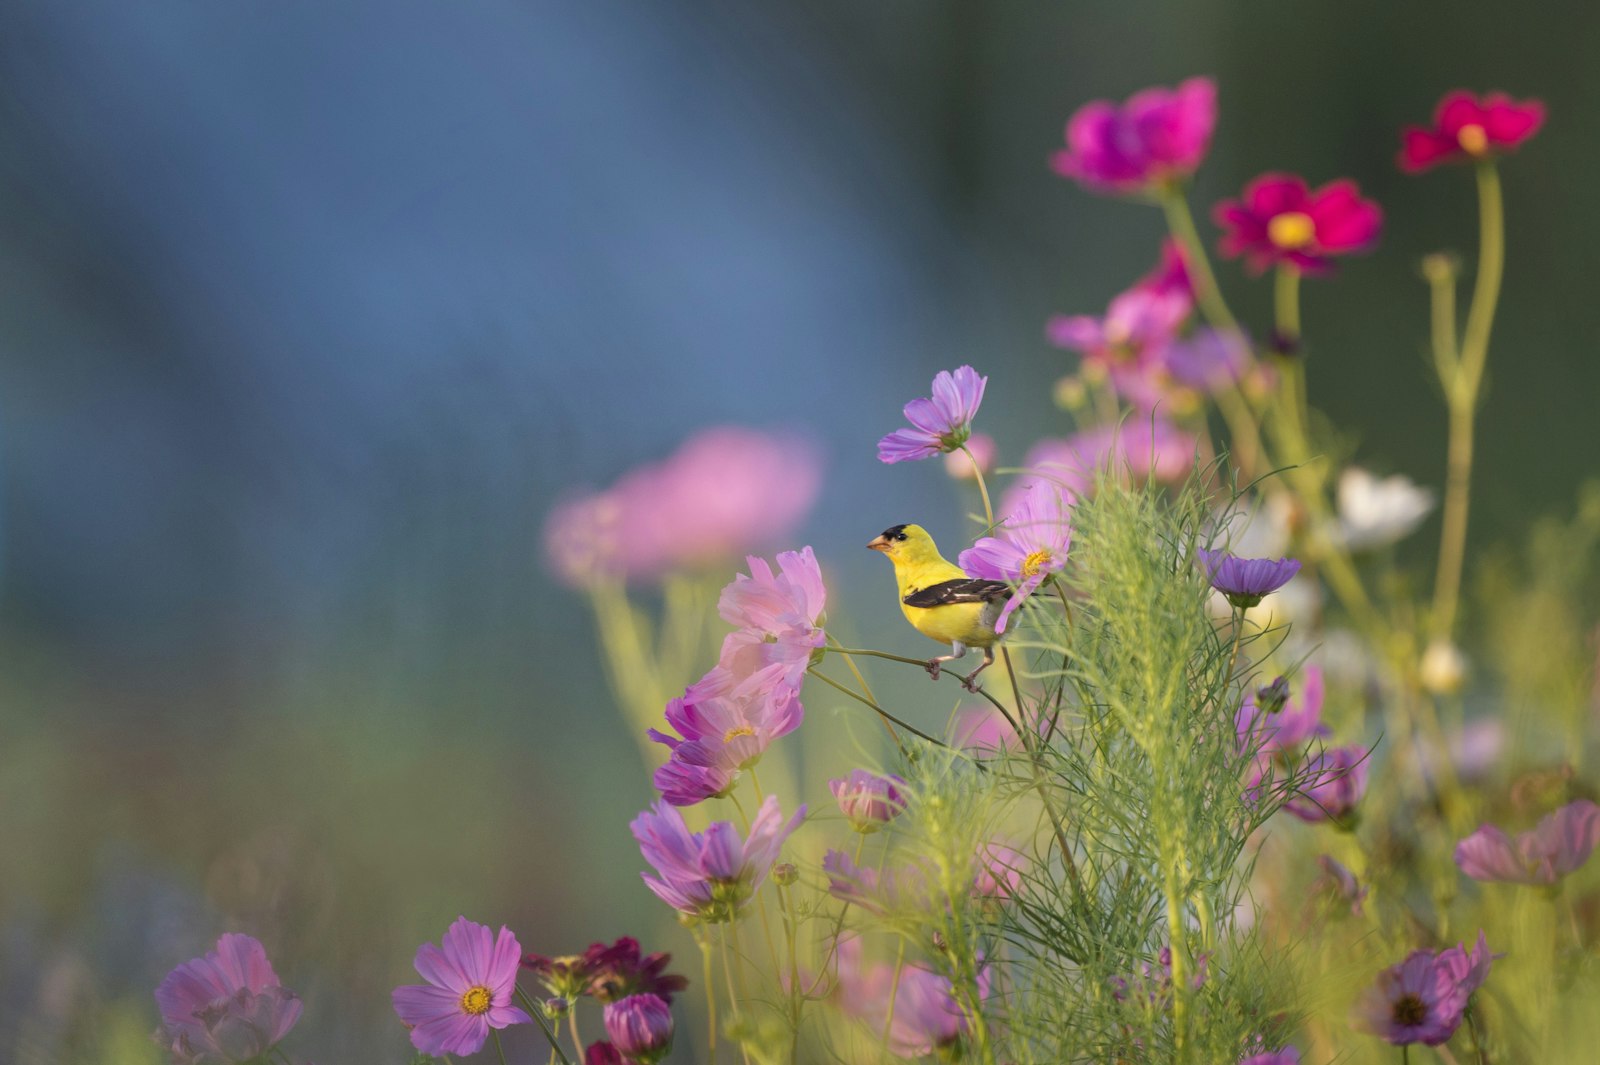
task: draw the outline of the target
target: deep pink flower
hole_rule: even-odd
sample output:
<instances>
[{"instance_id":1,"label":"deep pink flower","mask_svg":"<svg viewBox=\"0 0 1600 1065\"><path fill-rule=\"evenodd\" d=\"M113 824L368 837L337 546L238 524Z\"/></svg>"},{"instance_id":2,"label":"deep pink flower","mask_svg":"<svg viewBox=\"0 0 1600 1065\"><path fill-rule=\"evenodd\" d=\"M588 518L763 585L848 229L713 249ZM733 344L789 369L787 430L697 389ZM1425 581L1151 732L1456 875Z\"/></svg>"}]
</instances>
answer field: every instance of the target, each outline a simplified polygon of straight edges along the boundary
<instances>
[{"instance_id":1,"label":"deep pink flower","mask_svg":"<svg viewBox=\"0 0 1600 1065\"><path fill-rule=\"evenodd\" d=\"M953 372L941 371L932 382L932 397L915 399L904 405L903 414L914 428L897 430L883 437L878 443L878 456L882 462L889 463L928 458L956 450L970 438L972 421L981 403L987 380L970 366L963 365Z\"/></svg>"},{"instance_id":2,"label":"deep pink flower","mask_svg":"<svg viewBox=\"0 0 1600 1065\"><path fill-rule=\"evenodd\" d=\"M1014 582L1017 586L996 620L996 633L1005 633L1010 615L1040 586L1045 579L1065 566L1071 541L1070 500L1059 487L1044 480L1038 480L1023 499L1005 513L996 537L981 537L972 547L961 552L958 563L965 572L974 577Z\"/></svg>"},{"instance_id":3,"label":"deep pink flower","mask_svg":"<svg viewBox=\"0 0 1600 1065\"><path fill-rule=\"evenodd\" d=\"M1002 497L997 513L1003 518L1019 507L1040 480L1056 486L1072 497L1090 494L1099 474L1168 483L1181 480L1193 470L1199 442L1198 435L1181 430L1163 417L1137 416L1117 425L1098 426L1065 439L1047 438L1036 443L1022 462L1025 473L1012 483Z\"/></svg>"},{"instance_id":4,"label":"deep pink flower","mask_svg":"<svg viewBox=\"0 0 1600 1065\"><path fill-rule=\"evenodd\" d=\"M516 937L503 925L496 936L488 927L459 917L444 934L441 948L426 942L418 948L414 966L428 984L397 987L392 995L394 1009L409 1030L412 1044L426 1054L473 1054L483 1047L491 1029L501 1029L517 1024L531 1023L531 1017L512 1003L521 954Z\"/></svg>"},{"instance_id":5,"label":"deep pink flower","mask_svg":"<svg viewBox=\"0 0 1600 1065\"><path fill-rule=\"evenodd\" d=\"M662 951L643 956L638 942L631 937L621 937L611 944L593 943L580 955L549 957L530 952L523 957L520 966L535 973L553 995L571 1001L587 994L604 1003L630 995L646 993L660 996L667 1002L689 985L685 976L664 972L672 956Z\"/></svg>"},{"instance_id":6,"label":"deep pink flower","mask_svg":"<svg viewBox=\"0 0 1600 1065\"><path fill-rule=\"evenodd\" d=\"M803 820L807 809L802 805L788 822L783 821L776 796L767 796L751 824L748 839L741 839L738 831L730 822L715 822L702 832L689 832L681 814L671 806L661 802L641 814L629 825L645 859L656 869L658 876L642 874L646 884L658 897L681 912L712 922L732 921L768 875L784 842Z\"/></svg>"},{"instance_id":7,"label":"deep pink flower","mask_svg":"<svg viewBox=\"0 0 1600 1065\"><path fill-rule=\"evenodd\" d=\"M1258 605L1265 596L1284 586L1301 569L1301 562L1291 559L1246 559L1224 552L1201 548L1197 550L1197 556L1211 586L1237 608L1246 609Z\"/></svg>"},{"instance_id":8,"label":"deep pink flower","mask_svg":"<svg viewBox=\"0 0 1600 1065\"><path fill-rule=\"evenodd\" d=\"M1285 804L1284 809L1299 819L1311 823L1326 821L1345 822L1363 795L1367 786L1369 750L1358 746L1345 746L1322 751L1307 758L1304 764L1304 774L1294 797Z\"/></svg>"},{"instance_id":9,"label":"deep pink flower","mask_svg":"<svg viewBox=\"0 0 1600 1065\"><path fill-rule=\"evenodd\" d=\"M215 950L175 967L154 991L162 1022L155 1035L177 1065L212 1065L247 1061L261 1056L285 1037L299 1019L303 1005L296 994L281 986L260 942L247 935L229 932L218 939Z\"/></svg>"},{"instance_id":10,"label":"deep pink flower","mask_svg":"<svg viewBox=\"0 0 1600 1065\"><path fill-rule=\"evenodd\" d=\"M1533 830L1518 835L1514 840L1498 827L1486 824L1458 843L1454 853L1456 863L1464 874L1476 880L1549 885L1579 868L1587 861L1600 838L1600 807L1588 800L1578 800L1542 818Z\"/></svg>"},{"instance_id":11,"label":"deep pink flower","mask_svg":"<svg viewBox=\"0 0 1600 1065\"><path fill-rule=\"evenodd\" d=\"M856 768L847 778L830 780L830 788L843 814L857 832L870 833L894 819L906 806L905 782L899 776L878 774Z\"/></svg>"},{"instance_id":12,"label":"deep pink flower","mask_svg":"<svg viewBox=\"0 0 1600 1065\"><path fill-rule=\"evenodd\" d=\"M551 512L545 524L545 548L551 567L563 582L581 587L605 580L653 581L674 570L706 567L754 550L763 550L785 539L812 506L821 484L821 463L815 446L807 440L724 426L701 430L665 460L635 468L607 490L567 501Z\"/></svg>"},{"instance_id":13,"label":"deep pink flower","mask_svg":"<svg viewBox=\"0 0 1600 1065\"><path fill-rule=\"evenodd\" d=\"M1121 194L1150 193L1161 184L1185 178L1197 169L1206 155L1216 120L1216 87L1209 78L1191 78L1173 90L1159 87L1140 91L1121 105L1097 99L1073 113L1066 126L1066 148L1052 155L1052 169L1094 191Z\"/></svg>"},{"instance_id":14,"label":"deep pink flower","mask_svg":"<svg viewBox=\"0 0 1600 1065\"><path fill-rule=\"evenodd\" d=\"M1168 237L1163 240L1157 265L1136 283L1136 287L1157 294L1178 293L1193 300L1194 292L1192 282L1182 248L1174 238Z\"/></svg>"},{"instance_id":15,"label":"deep pink flower","mask_svg":"<svg viewBox=\"0 0 1600 1065\"><path fill-rule=\"evenodd\" d=\"M615 1049L625 1057L642 1065L653 1065L670 1052L674 1031L674 1021L670 1007L662 998L651 994L638 994L605 1005L603 1016L605 1027Z\"/></svg>"},{"instance_id":16,"label":"deep pink flower","mask_svg":"<svg viewBox=\"0 0 1600 1065\"><path fill-rule=\"evenodd\" d=\"M610 1042L601 1041L588 1045L584 1053L583 1065L626 1065L622 1056Z\"/></svg>"},{"instance_id":17,"label":"deep pink flower","mask_svg":"<svg viewBox=\"0 0 1600 1065\"><path fill-rule=\"evenodd\" d=\"M1425 950L1413 951L1403 962L1384 971L1355 1005L1354 1024L1392 1044L1402 1045L1420 1042L1434 1047L1448 1041L1460 1024L1469 999L1486 978L1492 960L1482 931L1470 953L1459 945L1438 954Z\"/></svg>"},{"instance_id":18,"label":"deep pink flower","mask_svg":"<svg viewBox=\"0 0 1600 1065\"><path fill-rule=\"evenodd\" d=\"M1545 119L1545 107L1542 101L1532 99L1518 103L1503 93L1490 93L1480 99L1468 90L1456 90L1447 94L1437 105L1432 128L1408 126L1402 130L1402 146L1398 159L1400 168L1409 173L1419 173L1444 163L1478 160L1512 151L1540 129Z\"/></svg>"},{"instance_id":19,"label":"deep pink flower","mask_svg":"<svg viewBox=\"0 0 1600 1065\"><path fill-rule=\"evenodd\" d=\"M1152 409L1163 396L1166 351L1193 310L1191 298L1184 291L1160 291L1137 286L1113 298L1103 319L1084 315L1053 317L1047 325L1047 336L1054 345L1081 353L1085 372L1109 380L1118 393L1145 410Z\"/></svg>"},{"instance_id":20,"label":"deep pink flower","mask_svg":"<svg viewBox=\"0 0 1600 1065\"><path fill-rule=\"evenodd\" d=\"M1361 198L1356 183L1347 179L1331 182L1312 192L1300 176L1271 172L1255 179L1245 188L1242 199L1221 201L1214 210L1215 220L1226 230L1219 247L1226 257L1245 256L1248 268L1257 273L1276 263L1288 263L1307 275L1323 274L1332 270L1332 257L1368 250L1377 241L1382 225L1382 211L1376 203Z\"/></svg>"}]
</instances>

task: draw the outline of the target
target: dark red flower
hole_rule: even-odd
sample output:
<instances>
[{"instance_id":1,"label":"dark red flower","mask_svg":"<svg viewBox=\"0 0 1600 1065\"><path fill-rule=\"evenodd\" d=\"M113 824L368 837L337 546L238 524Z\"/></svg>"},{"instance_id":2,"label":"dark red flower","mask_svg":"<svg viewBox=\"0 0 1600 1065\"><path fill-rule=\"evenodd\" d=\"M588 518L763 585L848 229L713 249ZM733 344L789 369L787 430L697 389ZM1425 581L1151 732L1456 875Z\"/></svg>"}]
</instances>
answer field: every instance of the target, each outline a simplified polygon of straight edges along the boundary
<instances>
[{"instance_id":1,"label":"dark red flower","mask_svg":"<svg viewBox=\"0 0 1600 1065\"><path fill-rule=\"evenodd\" d=\"M1436 109L1432 128L1409 126L1402 130L1402 147L1398 157L1399 168L1408 173L1419 173L1440 164L1482 159L1512 150L1536 133L1545 121L1545 107L1542 101L1532 99L1518 103L1503 93L1490 93L1480 99L1467 90L1455 90L1445 95Z\"/></svg>"},{"instance_id":2,"label":"dark red flower","mask_svg":"<svg viewBox=\"0 0 1600 1065\"><path fill-rule=\"evenodd\" d=\"M522 967L536 973L553 995L571 1000L587 995L605 1003L636 994L655 994L670 1003L672 996L688 987L687 977L664 972L671 959L671 954L660 952L642 957L638 942L630 937L621 937L612 944L592 943L582 954L551 957L530 953L523 957Z\"/></svg>"},{"instance_id":3,"label":"dark red flower","mask_svg":"<svg viewBox=\"0 0 1600 1065\"><path fill-rule=\"evenodd\" d=\"M1300 176L1271 172L1255 179L1246 187L1240 200L1224 200L1214 208L1214 218L1226 230L1219 247L1226 257L1245 256L1249 270L1258 273L1272 265L1286 261L1307 274L1327 273L1333 268L1331 257L1368 250L1377 240L1382 227L1382 210L1375 202L1361 198L1356 184L1348 179L1337 180L1311 191Z\"/></svg>"}]
</instances>

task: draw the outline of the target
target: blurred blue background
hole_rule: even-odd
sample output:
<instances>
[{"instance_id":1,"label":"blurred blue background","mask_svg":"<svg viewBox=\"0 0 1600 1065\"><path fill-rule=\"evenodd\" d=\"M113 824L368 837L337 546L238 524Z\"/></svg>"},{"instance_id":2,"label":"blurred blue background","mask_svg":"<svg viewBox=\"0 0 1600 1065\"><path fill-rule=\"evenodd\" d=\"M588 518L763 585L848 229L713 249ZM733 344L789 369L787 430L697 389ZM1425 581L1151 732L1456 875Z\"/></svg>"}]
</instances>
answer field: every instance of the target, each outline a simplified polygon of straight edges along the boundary
<instances>
[{"instance_id":1,"label":"blurred blue background","mask_svg":"<svg viewBox=\"0 0 1600 1065\"><path fill-rule=\"evenodd\" d=\"M1445 89L1503 89L1549 102L1549 127L1506 167L1511 248L1476 485L1475 545L1515 535L1532 515L1564 507L1600 449L1600 302L1592 298L1600 221L1594 198L1597 9L1422 2L1394 5L1129 2L1121 5L813 0L802 3L178 3L11 1L0 37L0 678L0 788L11 874L0 884L0 1058L104 1060L65 1004L86 993L152 1028L148 988L231 923L259 932L308 1001L303 1056L340 1061L376 1043L403 1055L386 991L457 912L512 925L552 953L671 924L638 884L625 821L653 795L603 686L582 600L552 583L538 559L541 520L565 490L603 484L711 422L803 429L825 445L829 479L805 533L840 588L888 585L861 543L887 524L919 518L955 537L962 505L937 465L881 467L872 445L936 371L969 361L991 375L986 424L1009 461L1060 422L1049 389L1072 361L1042 340L1050 313L1096 312L1156 259L1159 212L1087 195L1046 168L1068 113L1087 100L1206 73L1219 79L1222 121L1193 200L1201 211L1266 168L1353 178L1388 211L1383 245L1305 292L1312 400L1351 432L1364 463L1441 483L1444 415L1425 371L1426 295L1416 265L1426 251L1474 251L1472 182L1459 171L1405 178L1392 165L1401 123L1425 121ZM837 595L829 610L881 647L911 648L888 597ZM1227 264L1223 284L1259 327L1271 297Z\"/></svg>"}]
</instances>

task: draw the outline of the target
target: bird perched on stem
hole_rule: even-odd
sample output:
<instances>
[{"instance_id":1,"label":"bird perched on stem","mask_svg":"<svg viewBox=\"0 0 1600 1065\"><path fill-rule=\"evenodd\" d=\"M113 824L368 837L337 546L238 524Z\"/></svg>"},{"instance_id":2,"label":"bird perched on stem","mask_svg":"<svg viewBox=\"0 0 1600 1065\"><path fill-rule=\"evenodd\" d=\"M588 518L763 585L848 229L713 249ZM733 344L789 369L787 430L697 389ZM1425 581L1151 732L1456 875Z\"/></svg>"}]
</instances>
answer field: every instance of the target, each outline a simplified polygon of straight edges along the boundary
<instances>
[{"instance_id":1,"label":"bird perched on stem","mask_svg":"<svg viewBox=\"0 0 1600 1065\"><path fill-rule=\"evenodd\" d=\"M893 562L903 613L914 628L936 641L950 644L951 654L937 656L925 663L930 676L937 680L943 664L964 657L970 648L980 648L984 653L984 662L967 676L962 684L969 690L976 691L976 677L994 662L993 646L1002 638L996 631L997 620L1013 589L1004 581L969 577L961 568L942 557L932 537L919 525L905 524L890 527L866 546L884 554Z\"/></svg>"}]
</instances>

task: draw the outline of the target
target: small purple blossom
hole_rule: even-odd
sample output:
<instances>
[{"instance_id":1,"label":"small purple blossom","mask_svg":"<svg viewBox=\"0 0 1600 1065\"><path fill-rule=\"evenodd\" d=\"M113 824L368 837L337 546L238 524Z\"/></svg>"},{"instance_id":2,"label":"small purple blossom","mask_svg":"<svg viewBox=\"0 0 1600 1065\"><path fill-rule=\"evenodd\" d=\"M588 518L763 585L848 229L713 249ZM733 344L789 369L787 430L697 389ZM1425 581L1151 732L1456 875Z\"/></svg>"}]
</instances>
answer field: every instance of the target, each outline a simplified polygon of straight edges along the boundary
<instances>
[{"instance_id":1,"label":"small purple blossom","mask_svg":"<svg viewBox=\"0 0 1600 1065\"><path fill-rule=\"evenodd\" d=\"M1066 148L1055 153L1051 161L1052 169L1093 191L1125 195L1154 192L1158 185L1187 177L1199 167L1208 149L1216 120L1216 86L1210 78L1190 78L1173 89L1155 87L1141 91L1120 105L1104 100L1091 101L1072 115L1066 126Z\"/></svg>"},{"instance_id":2,"label":"small purple blossom","mask_svg":"<svg viewBox=\"0 0 1600 1065\"><path fill-rule=\"evenodd\" d=\"M1011 615L1045 579L1065 566L1071 541L1070 500L1060 488L1040 479L1002 520L999 537L983 537L959 555L959 564L970 576L1015 582L1017 586L1000 613L995 626L998 633L1004 633Z\"/></svg>"},{"instance_id":3,"label":"small purple blossom","mask_svg":"<svg viewBox=\"0 0 1600 1065\"><path fill-rule=\"evenodd\" d=\"M639 994L620 999L605 1006L603 1016L607 1033L615 1050L628 1059L643 1065L653 1065L670 1052L674 1033L674 1021L670 1007L661 997L651 994Z\"/></svg>"},{"instance_id":4,"label":"small purple blossom","mask_svg":"<svg viewBox=\"0 0 1600 1065\"><path fill-rule=\"evenodd\" d=\"M1437 954L1426 950L1413 951L1403 962L1384 971L1356 1003L1353 1021L1359 1027L1396 1046L1420 1042L1434 1047L1448 1041L1460 1024L1469 999L1486 978L1492 961L1482 931L1470 953L1460 945Z\"/></svg>"},{"instance_id":5,"label":"small purple blossom","mask_svg":"<svg viewBox=\"0 0 1600 1065\"><path fill-rule=\"evenodd\" d=\"M218 938L215 950L177 966L163 980L154 993L162 1020L155 1037L178 1065L210 1065L247 1061L261 1056L283 1039L298 1021L303 1006L297 994L281 986L260 942L245 934L227 933Z\"/></svg>"},{"instance_id":6,"label":"small purple blossom","mask_svg":"<svg viewBox=\"0 0 1600 1065\"><path fill-rule=\"evenodd\" d=\"M516 937L503 925L496 936L488 927L460 917L446 930L441 948L425 942L416 952L415 967L428 984L397 987L392 995L394 1009L411 1033L411 1044L428 1055L476 1053L484 1044L491 1030L532 1022L530 1016L512 1004L521 953Z\"/></svg>"},{"instance_id":7,"label":"small purple blossom","mask_svg":"<svg viewBox=\"0 0 1600 1065\"><path fill-rule=\"evenodd\" d=\"M847 778L830 780L830 788L842 812L857 832L871 833L897 816L906 806L905 783L899 776L878 774L857 768Z\"/></svg>"},{"instance_id":8,"label":"small purple blossom","mask_svg":"<svg viewBox=\"0 0 1600 1065\"><path fill-rule=\"evenodd\" d=\"M1579 868L1587 861L1600 838L1600 807L1588 800L1578 800L1542 818L1533 830L1522 833L1513 839L1497 826L1486 824L1458 843L1454 853L1455 862L1464 874L1476 880L1549 886Z\"/></svg>"},{"instance_id":9,"label":"small purple blossom","mask_svg":"<svg viewBox=\"0 0 1600 1065\"><path fill-rule=\"evenodd\" d=\"M1241 1059L1238 1065L1299 1065L1300 1055L1298 1049L1291 1045L1274 1052L1261 1052Z\"/></svg>"},{"instance_id":10,"label":"small purple blossom","mask_svg":"<svg viewBox=\"0 0 1600 1065\"><path fill-rule=\"evenodd\" d=\"M661 802L641 814L629 825L645 859L659 875L642 874L647 886L663 901L681 912L712 922L732 921L765 879L786 840L804 818L806 809L803 805L784 823L776 796L767 796L752 823L746 840L730 822L715 822L702 832L691 832L676 808Z\"/></svg>"},{"instance_id":11,"label":"small purple blossom","mask_svg":"<svg viewBox=\"0 0 1600 1065\"><path fill-rule=\"evenodd\" d=\"M1311 823L1330 821L1344 828L1366 788L1370 751L1359 746L1343 746L1322 751L1306 759L1294 798L1285 803L1284 809L1301 820Z\"/></svg>"},{"instance_id":12,"label":"small purple blossom","mask_svg":"<svg viewBox=\"0 0 1600 1065\"><path fill-rule=\"evenodd\" d=\"M912 400L905 405L903 414L914 428L897 430L883 437L878 443L878 458L885 463L923 459L958 450L971 436L971 423L981 403L987 380L970 366L963 365L954 371L941 371L932 382L932 397Z\"/></svg>"},{"instance_id":13,"label":"small purple blossom","mask_svg":"<svg viewBox=\"0 0 1600 1065\"><path fill-rule=\"evenodd\" d=\"M1223 552L1200 548L1197 554L1211 586L1237 608L1244 609L1258 605L1265 596L1285 585L1301 569L1301 562L1293 559L1245 559Z\"/></svg>"},{"instance_id":14,"label":"small purple blossom","mask_svg":"<svg viewBox=\"0 0 1600 1065\"><path fill-rule=\"evenodd\" d=\"M1047 336L1054 345L1081 353L1086 376L1109 380L1117 392L1145 410L1153 408L1162 397L1166 370L1166 354L1194 306L1187 292L1135 287L1113 298L1103 319L1085 315L1053 317L1047 325Z\"/></svg>"},{"instance_id":15,"label":"small purple blossom","mask_svg":"<svg viewBox=\"0 0 1600 1065\"><path fill-rule=\"evenodd\" d=\"M1137 969L1125 976L1115 976L1110 979L1113 997L1119 1002L1132 1001L1142 1007L1169 1008L1172 997L1172 951L1170 946L1164 946L1158 954L1156 967L1142 961ZM1197 990L1203 986L1208 977L1210 954L1202 953L1195 959L1195 971L1190 982L1192 988Z\"/></svg>"}]
</instances>

